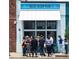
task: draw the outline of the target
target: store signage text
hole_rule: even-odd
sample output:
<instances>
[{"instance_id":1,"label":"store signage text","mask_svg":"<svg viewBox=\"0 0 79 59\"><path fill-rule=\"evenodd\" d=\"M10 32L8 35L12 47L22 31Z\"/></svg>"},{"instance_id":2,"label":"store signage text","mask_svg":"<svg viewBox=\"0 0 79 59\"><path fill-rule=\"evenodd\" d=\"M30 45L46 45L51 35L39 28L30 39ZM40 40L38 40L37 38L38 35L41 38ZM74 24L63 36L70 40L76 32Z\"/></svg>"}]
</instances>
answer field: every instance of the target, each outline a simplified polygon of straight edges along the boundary
<instances>
[{"instance_id":1,"label":"store signage text","mask_svg":"<svg viewBox=\"0 0 79 59\"><path fill-rule=\"evenodd\" d=\"M50 9L54 10L52 9L60 9L60 4L58 3L21 3L21 10L33 10L33 9L37 10L41 9L39 10L43 9L44 11L46 8L46 10Z\"/></svg>"}]
</instances>

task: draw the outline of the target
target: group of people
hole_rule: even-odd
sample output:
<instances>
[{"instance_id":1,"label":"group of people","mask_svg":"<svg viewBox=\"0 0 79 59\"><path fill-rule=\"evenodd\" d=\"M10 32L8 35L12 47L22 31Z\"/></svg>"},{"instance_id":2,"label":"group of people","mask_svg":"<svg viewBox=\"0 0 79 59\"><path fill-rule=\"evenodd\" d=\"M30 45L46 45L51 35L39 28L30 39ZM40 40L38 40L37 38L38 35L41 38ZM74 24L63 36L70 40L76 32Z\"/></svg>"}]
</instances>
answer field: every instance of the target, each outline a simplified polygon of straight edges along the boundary
<instances>
[{"instance_id":1,"label":"group of people","mask_svg":"<svg viewBox=\"0 0 79 59\"><path fill-rule=\"evenodd\" d=\"M24 36L23 39L22 46L23 52L23 56L32 56L32 57L36 56L37 57L38 56L37 51L38 53L38 49L39 47L39 52L41 56L46 56L45 52L49 55L47 56L52 56L52 51L53 53L52 49L53 45L53 38L54 37L50 36L46 39L45 40L43 35L41 35L36 37L30 36L31 37L27 36ZM61 44L62 42L61 37L59 35L60 41Z\"/></svg>"}]
</instances>

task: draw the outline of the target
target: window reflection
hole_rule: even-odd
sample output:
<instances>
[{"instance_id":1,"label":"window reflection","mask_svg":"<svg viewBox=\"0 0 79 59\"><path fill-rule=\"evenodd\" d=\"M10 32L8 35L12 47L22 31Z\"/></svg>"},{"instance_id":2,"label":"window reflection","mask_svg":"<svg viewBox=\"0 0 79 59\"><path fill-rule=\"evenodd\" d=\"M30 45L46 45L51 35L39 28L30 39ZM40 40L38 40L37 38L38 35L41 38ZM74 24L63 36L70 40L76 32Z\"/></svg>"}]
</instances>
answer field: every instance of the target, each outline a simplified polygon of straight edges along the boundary
<instances>
[{"instance_id":1,"label":"window reflection","mask_svg":"<svg viewBox=\"0 0 79 59\"><path fill-rule=\"evenodd\" d=\"M56 29L57 22L55 21L47 21L47 29Z\"/></svg>"},{"instance_id":2,"label":"window reflection","mask_svg":"<svg viewBox=\"0 0 79 59\"><path fill-rule=\"evenodd\" d=\"M36 23L37 27L37 29L45 29L46 24L45 21L37 21L37 25Z\"/></svg>"},{"instance_id":3,"label":"window reflection","mask_svg":"<svg viewBox=\"0 0 79 59\"><path fill-rule=\"evenodd\" d=\"M35 29L35 21L24 21L24 29Z\"/></svg>"},{"instance_id":4,"label":"window reflection","mask_svg":"<svg viewBox=\"0 0 79 59\"><path fill-rule=\"evenodd\" d=\"M24 36L35 36L35 31L24 31Z\"/></svg>"}]
</instances>

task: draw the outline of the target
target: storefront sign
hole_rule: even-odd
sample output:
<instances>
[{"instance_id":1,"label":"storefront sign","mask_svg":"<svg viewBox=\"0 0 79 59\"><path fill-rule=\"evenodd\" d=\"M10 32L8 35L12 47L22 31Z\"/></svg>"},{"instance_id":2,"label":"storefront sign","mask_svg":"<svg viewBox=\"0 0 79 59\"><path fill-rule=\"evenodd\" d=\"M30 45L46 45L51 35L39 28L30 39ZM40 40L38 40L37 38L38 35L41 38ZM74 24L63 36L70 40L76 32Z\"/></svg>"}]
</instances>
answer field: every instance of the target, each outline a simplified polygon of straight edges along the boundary
<instances>
[{"instance_id":1,"label":"storefront sign","mask_svg":"<svg viewBox=\"0 0 79 59\"><path fill-rule=\"evenodd\" d=\"M19 20L60 20L60 3L21 3L21 7ZM51 11L50 12L50 10L51 10Z\"/></svg>"},{"instance_id":2,"label":"storefront sign","mask_svg":"<svg viewBox=\"0 0 79 59\"><path fill-rule=\"evenodd\" d=\"M21 3L21 10L51 10L49 9L54 10L59 10L60 8L60 4L58 3Z\"/></svg>"}]
</instances>

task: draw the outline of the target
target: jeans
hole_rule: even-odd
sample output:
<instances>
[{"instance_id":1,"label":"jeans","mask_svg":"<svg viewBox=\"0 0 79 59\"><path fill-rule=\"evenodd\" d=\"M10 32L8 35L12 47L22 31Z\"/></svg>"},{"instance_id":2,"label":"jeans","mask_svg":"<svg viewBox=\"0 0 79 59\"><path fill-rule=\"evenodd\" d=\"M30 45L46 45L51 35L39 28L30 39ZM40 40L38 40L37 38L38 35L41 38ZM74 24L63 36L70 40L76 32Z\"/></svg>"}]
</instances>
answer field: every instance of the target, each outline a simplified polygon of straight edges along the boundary
<instances>
[{"instance_id":1,"label":"jeans","mask_svg":"<svg viewBox=\"0 0 79 59\"><path fill-rule=\"evenodd\" d=\"M53 53L54 52L54 48L52 43L51 48L51 52Z\"/></svg>"},{"instance_id":2,"label":"jeans","mask_svg":"<svg viewBox=\"0 0 79 59\"><path fill-rule=\"evenodd\" d=\"M69 48L68 49L68 44L65 44L65 53L68 54Z\"/></svg>"},{"instance_id":3,"label":"jeans","mask_svg":"<svg viewBox=\"0 0 79 59\"><path fill-rule=\"evenodd\" d=\"M60 51L58 52L63 53L63 46L64 45L60 44L59 49Z\"/></svg>"},{"instance_id":4,"label":"jeans","mask_svg":"<svg viewBox=\"0 0 79 59\"><path fill-rule=\"evenodd\" d=\"M50 54L51 54L51 45L47 45L46 48L47 46L47 53Z\"/></svg>"},{"instance_id":5,"label":"jeans","mask_svg":"<svg viewBox=\"0 0 79 59\"><path fill-rule=\"evenodd\" d=\"M27 46L27 50L26 53L30 53L30 46L31 45Z\"/></svg>"},{"instance_id":6,"label":"jeans","mask_svg":"<svg viewBox=\"0 0 79 59\"><path fill-rule=\"evenodd\" d=\"M45 47L40 47L40 55L44 55L45 57L44 48Z\"/></svg>"},{"instance_id":7,"label":"jeans","mask_svg":"<svg viewBox=\"0 0 79 59\"><path fill-rule=\"evenodd\" d=\"M26 54L26 48L23 48L23 56L27 55Z\"/></svg>"},{"instance_id":8,"label":"jeans","mask_svg":"<svg viewBox=\"0 0 79 59\"><path fill-rule=\"evenodd\" d=\"M32 56L34 56L34 52L37 57L37 48L33 48L32 46Z\"/></svg>"}]
</instances>

